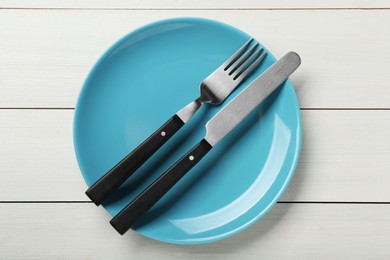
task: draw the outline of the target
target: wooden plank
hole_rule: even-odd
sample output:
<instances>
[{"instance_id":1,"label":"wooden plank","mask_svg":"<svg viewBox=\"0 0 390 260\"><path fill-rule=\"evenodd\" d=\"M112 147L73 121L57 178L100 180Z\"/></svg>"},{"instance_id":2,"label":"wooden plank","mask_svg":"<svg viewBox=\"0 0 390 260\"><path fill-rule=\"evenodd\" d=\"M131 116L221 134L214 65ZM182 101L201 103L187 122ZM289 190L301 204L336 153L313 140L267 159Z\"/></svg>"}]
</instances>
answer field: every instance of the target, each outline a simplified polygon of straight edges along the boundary
<instances>
[{"instance_id":1,"label":"wooden plank","mask_svg":"<svg viewBox=\"0 0 390 260\"><path fill-rule=\"evenodd\" d=\"M83 195L86 186L78 168L75 156L73 151L72 128L72 123L73 111L33 110L0 110L0 120L1 124L0 133L0 181L0 201L5 201L16 200L21 201L25 200L40 201L47 200L51 201L72 200L87 200L87 196Z\"/></svg>"},{"instance_id":2,"label":"wooden plank","mask_svg":"<svg viewBox=\"0 0 390 260\"><path fill-rule=\"evenodd\" d=\"M390 202L390 190L388 186L390 178L390 111L302 111L303 125L303 140L302 151L298 168L294 177L282 200L287 201L344 201L367 202L374 201L381 202ZM86 186L79 171L74 154L72 142L72 110L0 110L0 121L3 125L0 129L0 201L88 201L84 193Z\"/></svg>"},{"instance_id":3,"label":"wooden plank","mask_svg":"<svg viewBox=\"0 0 390 260\"><path fill-rule=\"evenodd\" d=\"M276 57L280 57L289 50L296 50L302 57L302 66L292 77L302 108L327 108L338 107L361 108L390 107L389 97L390 93L388 72L390 71L390 35L387 30L390 26L390 11L217 11L137 11L39 10L0 10L0 24L5 25L0 27L0 38L5 40L0 41L0 107L74 107L77 96L84 79L94 63L108 46L125 34L144 24L161 19L180 16L195 16L206 17L222 21L242 29L261 41Z\"/></svg>"},{"instance_id":4,"label":"wooden plank","mask_svg":"<svg viewBox=\"0 0 390 260\"><path fill-rule=\"evenodd\" d=\"M271 9L299 8L390 8L390 2L385 0L327 0L329 1L321 0L314 1L308 0L299 0L295 1L283 0L264 0L260 1L254 0L248 0L236 1L232 0L218 1L214 1L200 0L196 1L176 0L165 0L155 1L151 0L135 1L117 0L107 1L87 0L83 1L71 0L61 0L57 1L45 0L34 0L30 1L16 0L0 0L0 7L5 8L85 8L102 9L106 8L125 9L257 9L262 8Z\"/></svg>"},{"instance_id":5,"label":"wooden plank","mask_svg":"<svg viewBox=\"0 0 390 260\"><path fill-rule=\"evenodd\" d=\"M315 204L279 204L262 219L245 231L235 236L215 243L193 246L185 246L166 244L143 237L131 231L123 236L118 235L108 223L109 217L100 209L91 204L0 204L0 238L1 244L0 259L139 259L226 259L277 259L390 259L390 249L388 241L390 234L390 225L388 218L390 211L389 205L347 205Z\"/></svg>"}]
</instances>

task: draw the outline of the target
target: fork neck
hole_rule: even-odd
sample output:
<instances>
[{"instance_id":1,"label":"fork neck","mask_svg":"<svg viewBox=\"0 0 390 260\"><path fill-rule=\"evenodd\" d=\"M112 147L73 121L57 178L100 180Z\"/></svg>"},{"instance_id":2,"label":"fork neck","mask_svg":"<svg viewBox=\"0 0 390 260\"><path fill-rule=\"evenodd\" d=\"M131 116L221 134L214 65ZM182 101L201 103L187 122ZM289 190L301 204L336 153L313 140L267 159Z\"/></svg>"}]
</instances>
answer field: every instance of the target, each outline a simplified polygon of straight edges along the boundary
<instances>
[{"instance_id":1,"label":"fork neck","mask_svg":"<svg viewBox=\"0 0 390 260\"><path fill-rule=\"evenodd\" d=\"M201 99L200 97L196 99L183 108L178 112L175 114L185 123L186 123L204 103Z\"/></svg>"}]
</instances>

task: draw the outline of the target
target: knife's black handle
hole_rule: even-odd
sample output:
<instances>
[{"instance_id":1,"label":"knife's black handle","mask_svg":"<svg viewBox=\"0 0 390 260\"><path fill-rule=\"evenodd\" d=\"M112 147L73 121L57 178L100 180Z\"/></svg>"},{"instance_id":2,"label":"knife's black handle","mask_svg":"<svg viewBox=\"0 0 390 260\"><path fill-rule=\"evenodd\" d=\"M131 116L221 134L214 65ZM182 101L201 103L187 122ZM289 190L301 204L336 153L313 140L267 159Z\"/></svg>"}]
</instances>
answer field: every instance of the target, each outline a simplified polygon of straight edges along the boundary
<instances>
[{"instance_id":1,"label":"knife's black handle","mask_svg":"<svg viewBox=\"0 0 390 260\"><path fill-rule=\"evenodd\" d=\"M161 147L165 144L165 142L173 136L185 123L176 115L175 115L169 119L169 120L150 136L141 144L123 159L108 172L92 185L86 192L87 196L97 205L99 205L106 199L122 184L149 158Z\"/></svg>"},{"instance_id":2,"label":"knife's black handle","mask_svg":"<svg viewBox=\"0 0 390 260\"><path fill-rule=\"evenodd\" d=\"M204 139L203 139L185 155L163 174L128 205L110 221L111 225L122 235L132 226L176 184L181 178L205 156L213 147Z\"/></svg>"}]
</instances>

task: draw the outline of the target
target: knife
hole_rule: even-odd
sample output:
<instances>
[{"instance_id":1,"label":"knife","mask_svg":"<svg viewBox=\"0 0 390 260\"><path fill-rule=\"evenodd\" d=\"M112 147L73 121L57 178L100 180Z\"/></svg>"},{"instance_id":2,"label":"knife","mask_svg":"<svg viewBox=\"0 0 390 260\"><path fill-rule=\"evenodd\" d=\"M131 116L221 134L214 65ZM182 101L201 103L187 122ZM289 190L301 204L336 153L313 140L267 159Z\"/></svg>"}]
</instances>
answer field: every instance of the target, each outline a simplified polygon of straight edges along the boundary
<instances>
[{"instance_id":1,"label":"knife","mask_svg":"<svg viewBox=\"0 0 390 260\"><path fill-rule=\"evenodd\" d=\"M206 123L206 134L204 138L179 160L164 173L121 211L110 221L111 225L122 235L132 226L152 207L188 172L218 143L230 132L252 111L271 94L298 68L301 63L299 55L294 52L289 52L265 71L212 118Z\"/></svg>"}]
</instances>

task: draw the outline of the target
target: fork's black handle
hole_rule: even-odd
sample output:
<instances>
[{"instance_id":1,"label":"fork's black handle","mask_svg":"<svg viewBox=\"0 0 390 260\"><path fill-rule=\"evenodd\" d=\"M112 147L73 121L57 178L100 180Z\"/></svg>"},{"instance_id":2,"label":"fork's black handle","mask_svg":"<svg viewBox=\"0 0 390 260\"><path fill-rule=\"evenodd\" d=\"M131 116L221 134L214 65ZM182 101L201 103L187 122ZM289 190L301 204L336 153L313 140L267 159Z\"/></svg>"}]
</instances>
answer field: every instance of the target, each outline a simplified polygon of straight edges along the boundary
<instances>
[{"instance_id":1,"label":"fork's black handle","mask_svg":"<svg viewBox=\"0 0 390 260\"><path fill-rule=\"evenodd\" d=\"M86 192L87 196L97 205L99 205L106 199L122 184L149 158L173 136L184 124L184 123L176 114L150 136L141 144L123 159L108 172L92 185Z\"/></svg>"},{"instance_id":2,"label":"fork's black handle","mask_svg":"<svg viewBox=\"0 0 390 260\"><path fill-rule=\"evenodd\" d=\"M203 139L185 155L163 174L128 205L110 221L111 225L122 235L132 226L154 205L189 171L213 148L205 139Z\"/></svg>"}]
</instances>

